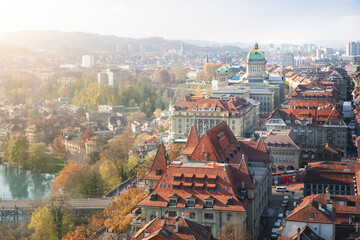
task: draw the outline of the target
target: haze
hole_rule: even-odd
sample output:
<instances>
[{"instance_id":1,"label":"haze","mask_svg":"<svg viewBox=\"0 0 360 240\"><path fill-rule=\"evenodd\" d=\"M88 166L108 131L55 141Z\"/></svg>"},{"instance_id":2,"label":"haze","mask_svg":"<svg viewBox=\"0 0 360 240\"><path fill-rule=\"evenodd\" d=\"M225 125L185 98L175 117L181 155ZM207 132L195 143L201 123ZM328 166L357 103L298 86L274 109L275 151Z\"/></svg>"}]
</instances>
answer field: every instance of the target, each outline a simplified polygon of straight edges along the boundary
<instances>
[{"instance_id":1,"label":"haze","mask_svg":"<svg viewBox=\"0 0 360 240\"><path fill-rule=\"evenodd\" d=\"M217 1L209 0L187 1L177 1L159 0L147 1L143 0L127 1L105 0L106 1L84 0L73 1L69 0L58 1L38 0L31 1L23 0L1 2L0 8L0 33L28 30L48 30L77 31L116 35L122 37L140 37L160 36L170 39L188 39L209 40L223 42L251 42L258 41L264 43L278 42L299 43L327 40L339 40L344 41L360 39L360 2L355 0L323 0L317 1L307 0L295 1L281 0L237 1L231 0Z\"/></svg>"}]
</instances>

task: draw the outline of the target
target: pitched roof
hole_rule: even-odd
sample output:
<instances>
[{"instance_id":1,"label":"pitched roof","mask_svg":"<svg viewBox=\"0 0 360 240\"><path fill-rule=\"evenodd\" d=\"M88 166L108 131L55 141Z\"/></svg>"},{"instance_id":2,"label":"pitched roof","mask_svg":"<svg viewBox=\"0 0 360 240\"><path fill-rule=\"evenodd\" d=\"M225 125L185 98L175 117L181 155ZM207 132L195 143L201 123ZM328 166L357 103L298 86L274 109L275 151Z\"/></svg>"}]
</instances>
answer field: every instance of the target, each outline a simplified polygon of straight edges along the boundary
<instances>
[{"instance_id":1,"label":"pitched roof","mask_svg":"<svg viewBox=\"0 0 360 240\"><path fill-rule=\"evenodd\" d=\"M296 134L293 130L289 129L273 129L267 136L266 143L267 141L267 146L273 148L291 148L293 149L300 150L300 146L302 138L301 136Z\"/></svg>"},{"instance_id":2,"label":"pitched roof","mask_svg":"<svg viewBox=\"0 0 360 240\"><path fill-rule=\"evenodd\" d=\"M204 199L210 196L214 198L213 210L241 211L239 212L246 211L250 201L246 198L241 198L238 191L253 188L253 185L245 184L244 188L241 185L242 181L249 182L249 177L246 171L240 173L239 168L243 170L243 168L236 165L230 165L211 162L212 163L196 162L180 162L169 166L153 192L157 194L157 198L156 201L152 201L150 195L140 202L138 206L156 206L167 207L169 202L168 197L174 194L178 194L178 200L176 208L187 208L186 203L186 197L193 194L196 198L194 209L204 209ZM183 187L185 183L189 183L189 180L185 181L185 175L190 173L195 175L191 180L192 186ZM197 178L198 175L205 176L203 182L198 183ZM216 183L211 182L209 176L213 176L215 176ZM228 204L229 197L233 198L233 204ZM174 176L178 177L180 172L180 179L174 179ZM196 184L200 184L202 186L196 187ZM213 184L216 184L214 189Z\"/></svg>"},{"instance_id":3,"label":"pitched roof","mask_svg":"<svg viewBox=\"0 0 360 240\"><path fill-rule=\"evenodd\" d=\"M210 129L203 135L190 156L190 160L201 161L209 161L222 162L226 161L233 163L240 163L240 153L237 146L238 144L237 140L233 133L225 122L222 121Z\"/></svg>"},{"instance_id":4,"label":"pitched roof","mask_svg":"<svg viewBox=\"0 0 360 240\"><path fill-rule=\"evenodd\" d=\"M284 237L280 236L276 239L281 240L296 240L298 239L298 235L300 234L300 239L304 239L319 240L325 240L317 235L317 234L312 231L310 227L306 226L305 226L298 232L293 236L291 237Z\"/></svg>"},{"instance_id":5,"label":"pitched roof","mask_svg":"<svg viewBox=\"0 0 360 240\"><path fill-rule=\"evenodd\" d=\"M196 125L194 124L191 129L186 143L185 147L181 153L183 155L191 155L195 149L195 148L199 141L198 135L198 131Z\"/></svg>"},{"instance_id":6,"label":"pitched roof","mask_svg":"<svg viewBox=\"0 0 360 240\"><path fill-rule=\"evenodd\" d=\"M167 218L160 219L162 218L156 218L151 221L133 235L131 239L135 240L146 239L155 239L174 240L178 240L182 239L187 240L210 240L212 235L211 232L211 228L206 226L201 225L187 219L181 218L180 217L176 218ZM176 221L178 221L178 232L176 232ZM161 220L165 221L164 222L163 226L161 226ZM168 226L172 226L172 228L168 228ZM147 235L145 238L145 234Z\"/></svg>"},{"instance_id":7,"label":"pitched roof","mask_svg":"<svg viewBox=\"0 0 360 240\"><path fill-rule=\"evenodd\" d=\"M267 149L264 141L263 138L259 138L258 141L252 141L254 140L248 141L239 139L240 147L240 148L248 157L248 161L259 162L271 162L271 159L267 152Z\"/></svg>"},{"instance_id":8,"label":"pitched roof","mask_svg":"<svg viewBox=\"0 0 360 240\"><path fill-rule=\"evenodd\" d=\"M167 164L166 149L163 143L158 148L158 149L154 158L154 160L150 169L150 170L147 175L145 175L143 179L158 180L160 179L162 175L165 171L167 167ZM156 174L157 169L159 169L161 170L161 174L159 175Z\"/></svg>"}]
</instances>

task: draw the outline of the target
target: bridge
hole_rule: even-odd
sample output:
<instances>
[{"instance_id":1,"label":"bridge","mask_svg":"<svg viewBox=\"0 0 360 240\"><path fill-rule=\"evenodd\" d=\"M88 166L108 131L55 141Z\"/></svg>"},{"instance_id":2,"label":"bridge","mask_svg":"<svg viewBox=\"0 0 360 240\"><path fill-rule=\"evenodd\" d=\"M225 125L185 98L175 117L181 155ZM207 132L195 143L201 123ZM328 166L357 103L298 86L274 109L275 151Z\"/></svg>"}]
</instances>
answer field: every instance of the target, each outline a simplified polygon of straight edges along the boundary
<instances>
[{"instance_id":1,"label":"bridge","mask_svg":"<svg viewBox=\"0 0 360 240\"><path fill-rule=\"evenodd\" d=\"M98 211L102 210L112 202L113 198L72 198L65 201L69 206L73 210L75 215L80 216L91 215ZM4 201L0 201L0 218L3 219L12 218L16 220L26 212L31 212L37 208L41 204L41 200L6 200Z\"/></svg>"}]
</instances>

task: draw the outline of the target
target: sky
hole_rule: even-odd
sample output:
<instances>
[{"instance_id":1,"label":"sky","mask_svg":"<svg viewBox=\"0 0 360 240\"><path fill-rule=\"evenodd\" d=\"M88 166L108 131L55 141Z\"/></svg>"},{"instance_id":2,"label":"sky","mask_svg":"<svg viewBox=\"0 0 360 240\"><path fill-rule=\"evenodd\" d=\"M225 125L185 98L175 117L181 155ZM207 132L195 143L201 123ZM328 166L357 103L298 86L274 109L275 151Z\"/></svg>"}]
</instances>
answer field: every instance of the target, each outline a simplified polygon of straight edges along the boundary
<instances>
[{"instance_id":1,"label":"sky","mask_svg":"<svg viewBox=\"0 0 360 240\"><path fill-rule=\"evenodd\" d=\"M101 0L5 0L0 2L0 33L13 32L25 30L45 30L76 31L137 38L159 36L167 39L194 40L203 40L223 42L248 42L275 43L304 43L328 40L355 41L360 40L360 0L354 0L231 0Z\"/></svg>"}]
</instances>

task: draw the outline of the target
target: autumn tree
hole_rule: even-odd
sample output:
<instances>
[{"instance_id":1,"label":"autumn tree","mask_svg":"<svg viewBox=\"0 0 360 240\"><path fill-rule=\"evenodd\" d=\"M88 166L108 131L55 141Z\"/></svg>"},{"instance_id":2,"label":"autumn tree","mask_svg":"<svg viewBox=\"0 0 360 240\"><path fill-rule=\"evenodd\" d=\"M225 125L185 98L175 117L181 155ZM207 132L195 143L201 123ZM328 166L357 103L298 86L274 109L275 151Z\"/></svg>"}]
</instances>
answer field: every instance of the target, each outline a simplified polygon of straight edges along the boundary
<instances>
[{"instance_id":1,"label":"autumn tree","mask_svg":"<svg viewBox=\"0 0 360 240\"><path fill-rule=\"evenodd\" d=\"M207 81L211 81L212 78L216 76L217 71L220 66L220 65L212 63L206 63L204 66L203 70L204 70L206 77L206 79Z\"/></svg>"},{"instance_id":2,"label":"autumn tree","mask_svg":"<svg viewBox=\"0 0 360 240\"><path fill-rule=\"evenodd\" d=\"M25 167L26 167L26 162L28 158L28 150L29 146L25 135L17 134L12 136L11 135L9 142L6 144L5 149L5 159L16 166Z\"/></svg>"},{"instance_id":3,"label":"autumn tree","mask_svg":"<svg viewBox=\"0 0 360 240\"><path fill-rule=\"evenodd\" d=\"M69 232L61 239L64 240L82 240L89 239L93 234L93 233L89 228L84 225L79 225L81 226L77 226L74 231L70 232Z\"/></svg>"},{"instance_id":4,"label":"autumn tree","mask_svg":"<svg viewBox=\"0 0 360 240\"><path fill-rule=\"evenodd\" d=\"M93 151L89 153L89 163L90 165L94 164L100 160L100 152L98 151Z\"/></svg>"},{"instance_id":5,"label":"autumn tree","mask_svg":"<svg viewBox=\"0 0 360 240\"><path fill-rule=\"evenodd\" d=\"M65 153L66 149L61 136L56 137L53 141L53 145L54 149L59 155L63 155Z\"/></svg>"},{"instance_id":6,"label":"autumn tree","mask_svg":"<svg viewBox=\"0 0 360 240\"><path fill-rule=\"evenodd\" d=\"M170 144L168 149L167 151L169 159L170 160L172 161L176 159L176 158L180 156L180 153L184 148L185 147L184 144Z\"/></svg>"},{"instance_id":7,"label":"autumn tree","mask_svg":"<svg viewBox=\"0 0 360 240\"><path fill-rule=\"evenodd\" d=\"M161 70L156 70L153 75L152 77L152 81L158 83L169 83L171 78L170 74L167 69L159 69Z\"/></svg>"},{"instance_id":8,"label":"autumn tree","mask_svg":"<svg viewBox=\"0 0 360 240\"><path fill-rule=\"evenodd\" d=\"M156 108L158 109L155 109L154 113L155 117L159 118L161 116L162 110L160 108Z\"/></svg>"},{"instance_id":9,"label":"autumn tree","mask_svg":"<svg viewBox=\"0 0 360 240\"><path fill-rule=\"evenodd\" d=\"M147 159L142 164L137 167L138 176L139 178L143 178L150 169L152 164L154 160L154 157L149 155L145 158Z\"/></svg>"},{"instance_id":10,"label":"autumn tree","mask_svg":"<svg viewBox=\"0 0 360 240\"><path fill-rule=\"evenodd\" d=\"M125 132L127 133L120 134L116 136L108 142L108 143L102 155L104 159L108 160L112 162L118 167L125 165L128 161L129 155L128 157L129 150L133 147L135 140L134 135L129 132Z\"/></svg>"},{"instance_id":11,"label":"autumn tree","mask_svg":"<svg viewBox=\"0 0 360 240\"><path fill-rule=\"evenodd\" d=\"M187 76L188 70L186 68L182 67L178 66L180 67L176 67L171 70L171 74L172 80L176 82L177 83L185 82L186 78L187 80Z\"/></svg>"},{"instance_id":12,"label":"autumn tree","mask_svg":"<svg viewBox=\"0 0 360 240\"><path fill-rule=\"evenodd\" d=\"M45 167L53 162L53 157L49 154L45 144L41 142L39 143L34 143L30 145L29 150L29 156L27 162L27 166L28 164L29 168L37 171L42 171L47 168Z\"/></svg>"},{"instance_id":13,"label":"autumn tree","mask_svg":"<svg viewBox=\"0 0 360 240\"><path fill-rule=\"evenodd\" d=\"M132 218L127 216L136 205L142 200L146 197L147 193L142 189L132 188L128 190L117 199L104 209L102 217L103 217L104 226L108 228L112 228L115 232L120 233L125 231L130 225Z\"/></svg>"},{"instance_id":14,"label":"autumn tree","mask_svg":"<svg viewBox=\"0 0 360 240\"><path fill-rule=\"evenodd\" d=\"M129 126L133 121L135 121L142 122L146 120L146 114L142 112L134 112L128 115L126 119Z\"/></svg>"},{"instance_id":15,"label":"autumn tree","mask_svg":"<svg viewBox=\"0 0 360 240\"><path fill-rule=\"evenodd\" d=\"M58 196L56 197L51 197L46 201L46 205L38 208L32 213L31 219L30 223L28 227L34 231L30 239L45 240L57 240L62 238L68 231L72 229L73 223L71 214L64 198Z\"/></svg>"},{"instance_id":16,"label":"autumn tree","mask_svg":"<svg viewBox=\"0 0 360 240\"><path fill-rule=\"evenodd\" d=\"M85 130L81 139L84 141L91 139L91 137L95 136L95 134L92 128L91 127L87 127Z\"/></svg>"},{"instance_id":17,"label":"autumn tree","mask_svg":"<svg viewBox=\"0 0 360 240\"><path fill-rule=\"evenodd\" d=\"M77 187L78 178L80 173L84 171L84 167L81 165L69 163L61 170L58 176L54 179L54 183L52 186L53 190L56 192L73 193Z\"/></svg>"}]
</instances>

